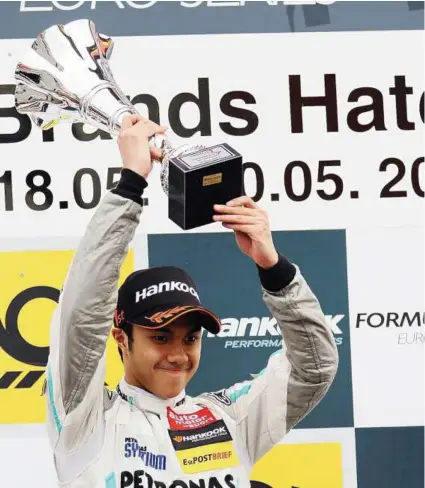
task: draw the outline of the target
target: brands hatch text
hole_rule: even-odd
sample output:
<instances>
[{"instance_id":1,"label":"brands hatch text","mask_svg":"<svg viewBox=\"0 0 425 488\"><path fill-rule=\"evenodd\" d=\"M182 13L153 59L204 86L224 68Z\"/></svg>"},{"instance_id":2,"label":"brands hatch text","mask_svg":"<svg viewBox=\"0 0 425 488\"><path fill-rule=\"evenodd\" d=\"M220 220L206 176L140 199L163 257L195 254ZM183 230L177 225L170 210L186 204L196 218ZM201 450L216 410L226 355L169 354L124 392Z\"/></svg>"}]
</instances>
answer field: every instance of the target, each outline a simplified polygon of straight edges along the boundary
<instances>
[{"instance_id":1,"label":"brands hatch text","mask_svg":"<svg viewBox=\"0 0 425 488\"><path fill-rule=\"evenodd\" d=\"M413 132L423 125L425 109L425 95L407 75L396 75L393 80L385 80L389 87L354 86L348 97L348 104L342 96L341 82L336 73L324 73L314 91L306 91L307 77L300 74L291 74L282 86L289 94L290 134L311 134L313 129L306 119L313 109L319 109L320 128L331 134L348 130L361 135L371 131L392 131ZM74 211L78 209L90 210L98 205L103 194L114 185L119 175L119 167L101 171L88 167L79 168L69 179L64 179L62 172L30 167L22 174L11 166L0 173L0 212L19 210L44 211L54 209ZM244 165L244 192L256 200L278 202L286 198L294 202L317 200L325 201L362 200L366 189L353 189L346 175L349 163L338 154L328 155L331 159L307 160L303 158L280 162L268 176L264 169L266 161L251 161L247 153ZM218 130L227 136L245 137L254 134L260 126L259 110L256 93L239 89L228 91L220 89L215 78L197 77L187 91L176 94L169 103L167 124L175 135L184 138L209 137ZM385 154L374 161L374 199L425 199L424 157L420 155ZM18 144L29 138L44 143L55 143L57 134L53 128L46 131L34 131L30 118L23 114L18 114L15 106L0 107L1 132L0 144ZM158 94L139 93L129 97L132 104L143 107L143 114L157 123L164 123L160 117L164 102ZM112 138L106 132L99 130L86 132L84 123L71 124L73 143L106 142ZM189 104L199 115L198 125L188 127L183 110ZM0 97L13 95L16 88L13 84L0 84ZM220 90L218 107L212 100L211 90ZM352 105L370 96L374 103L366 105ZM370 112L371 121L365 124L363 115ZM341 107L349 107L349 112L343 115ZM245 188L245 172L249 172L247 184ZM347 127L341 125L342 120L346 121ZM274 186L274 182L281 182L279 187ZM270 193L273 187L279 193Z\"/></svg>"}]
</instances>

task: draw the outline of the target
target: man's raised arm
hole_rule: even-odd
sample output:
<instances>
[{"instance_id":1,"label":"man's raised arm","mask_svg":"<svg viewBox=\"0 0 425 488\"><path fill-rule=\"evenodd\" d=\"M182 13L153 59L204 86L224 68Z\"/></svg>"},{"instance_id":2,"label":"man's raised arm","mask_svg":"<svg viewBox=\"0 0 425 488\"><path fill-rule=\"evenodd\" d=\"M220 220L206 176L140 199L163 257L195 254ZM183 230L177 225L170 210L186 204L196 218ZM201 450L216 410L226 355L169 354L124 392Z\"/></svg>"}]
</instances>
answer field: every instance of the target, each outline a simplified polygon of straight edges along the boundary
<instances>
[{"instance_id":1,"label":"man's raised arm","mask_svg":"<svg viewBox=\"0 0 425 488\"><path fill-rule=\"evenodd\" d=\"M219 206L216 220L222 221L227 228L234 230L237 243L242 252L250 257L257 265L262 288L263 300L276 320L283 337L282 350L271 356L266 367L255 379L236 384L220 392L207 393L205 397L219 406L237 422L239 435L243 439L252 464L256 462L275 445L321 401L331 386L338 368L338 352L332 332L318 301L298 268L277 252L274 246L267 214L248 197L241 197L227 206Z\"/></svg>"},{"instance_id":2,"label":"man's raised arm","mask_svg":"<svg viewBox=\"0 0 425 488\"><path fill-rule=\"evenodd\" d=\"M142 208L142 192L147 185L146 179L152 168L151 153L156 150L149 149L148 138L154 134L163 132L162 128L138 116L132 116L125 119L119 139L124 168L118 186L107 194L92 218L75 254L51 323L50 353L47 368L48 432L53 447L69 453L85 444L91 434L103 425L103 403L105 368L105 349L111 326L117 299L117 286L120 270L140 219Z\"/></svg>"}]
</instances>

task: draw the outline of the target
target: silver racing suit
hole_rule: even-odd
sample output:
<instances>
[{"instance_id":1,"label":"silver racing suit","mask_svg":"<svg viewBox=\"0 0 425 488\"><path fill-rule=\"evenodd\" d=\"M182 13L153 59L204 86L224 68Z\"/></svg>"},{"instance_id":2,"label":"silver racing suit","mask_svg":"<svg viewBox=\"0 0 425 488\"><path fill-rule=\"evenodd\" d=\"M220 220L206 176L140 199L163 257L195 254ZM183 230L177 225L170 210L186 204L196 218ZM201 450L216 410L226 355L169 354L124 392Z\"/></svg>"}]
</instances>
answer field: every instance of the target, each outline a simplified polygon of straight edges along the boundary
<instances>
[{"instance_id":1,"label":"silver racing suit","mask_svg":"<svg viewBox=\"0 0 425 488\"><path fill-rule=\"evenodd\" d=\"M59 486L77 488L248 488L251 469L256 462L276 444L319 403L329 389L337 370L338 354L334 338L318 302L298 269L292 281L280 291L269 292L261 285L263 299L281 329L285 346L281 353L272 355L263 371L255 378L216 392L190 397L183 392L176 398L165 401L121 381L116 392L105 388L105 349L117 300L117 284L121 267L140 220L143 208L138 202L110 191L104 198L91 220L74 257L52 319L49 357L46 376L47 424Z\"/></svg>"}]
</instances>

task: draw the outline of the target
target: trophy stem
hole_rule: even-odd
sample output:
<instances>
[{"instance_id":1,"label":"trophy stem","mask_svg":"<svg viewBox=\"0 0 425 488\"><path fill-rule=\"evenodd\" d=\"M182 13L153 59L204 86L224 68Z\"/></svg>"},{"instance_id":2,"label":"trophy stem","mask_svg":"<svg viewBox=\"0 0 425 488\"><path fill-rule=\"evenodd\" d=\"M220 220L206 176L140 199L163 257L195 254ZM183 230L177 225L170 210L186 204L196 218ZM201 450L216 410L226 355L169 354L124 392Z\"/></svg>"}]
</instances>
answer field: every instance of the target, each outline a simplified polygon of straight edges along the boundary
<instances>
[{"instance_id":1,"label":"trophy stem","mask_svg":"<svg viewBox=\"0 0 425 488\"><path fill-rule=\"evenodd\" d=\"M101 91L108 89L114 90L114 86L109 82L103 82L96 86L85 95L81 101L80 112L82 116L87 117L88 115L88 111L92 103L93 98Z\"/></svg>"}]
</instances>

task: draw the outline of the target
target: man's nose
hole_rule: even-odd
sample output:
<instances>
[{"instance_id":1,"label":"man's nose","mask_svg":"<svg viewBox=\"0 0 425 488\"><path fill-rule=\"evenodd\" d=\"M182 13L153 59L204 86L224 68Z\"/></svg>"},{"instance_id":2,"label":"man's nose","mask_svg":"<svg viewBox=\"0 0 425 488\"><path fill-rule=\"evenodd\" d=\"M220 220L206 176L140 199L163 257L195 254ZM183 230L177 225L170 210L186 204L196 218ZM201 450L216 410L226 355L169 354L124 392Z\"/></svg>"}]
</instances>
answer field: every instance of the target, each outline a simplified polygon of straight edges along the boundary
<instances>
[{"instance_id":1,"label":"man's nose","mask_svg":"<svg viewBox=\"0 0 425 488\"><path fill-rule=\"evenodd\" d=\"M168 354L167 358L170 363L173 363L182 364L188 361L188 356L183 347L181 344L175 344L177 345L173 345Z\"/></svg>"}]
</instances>

